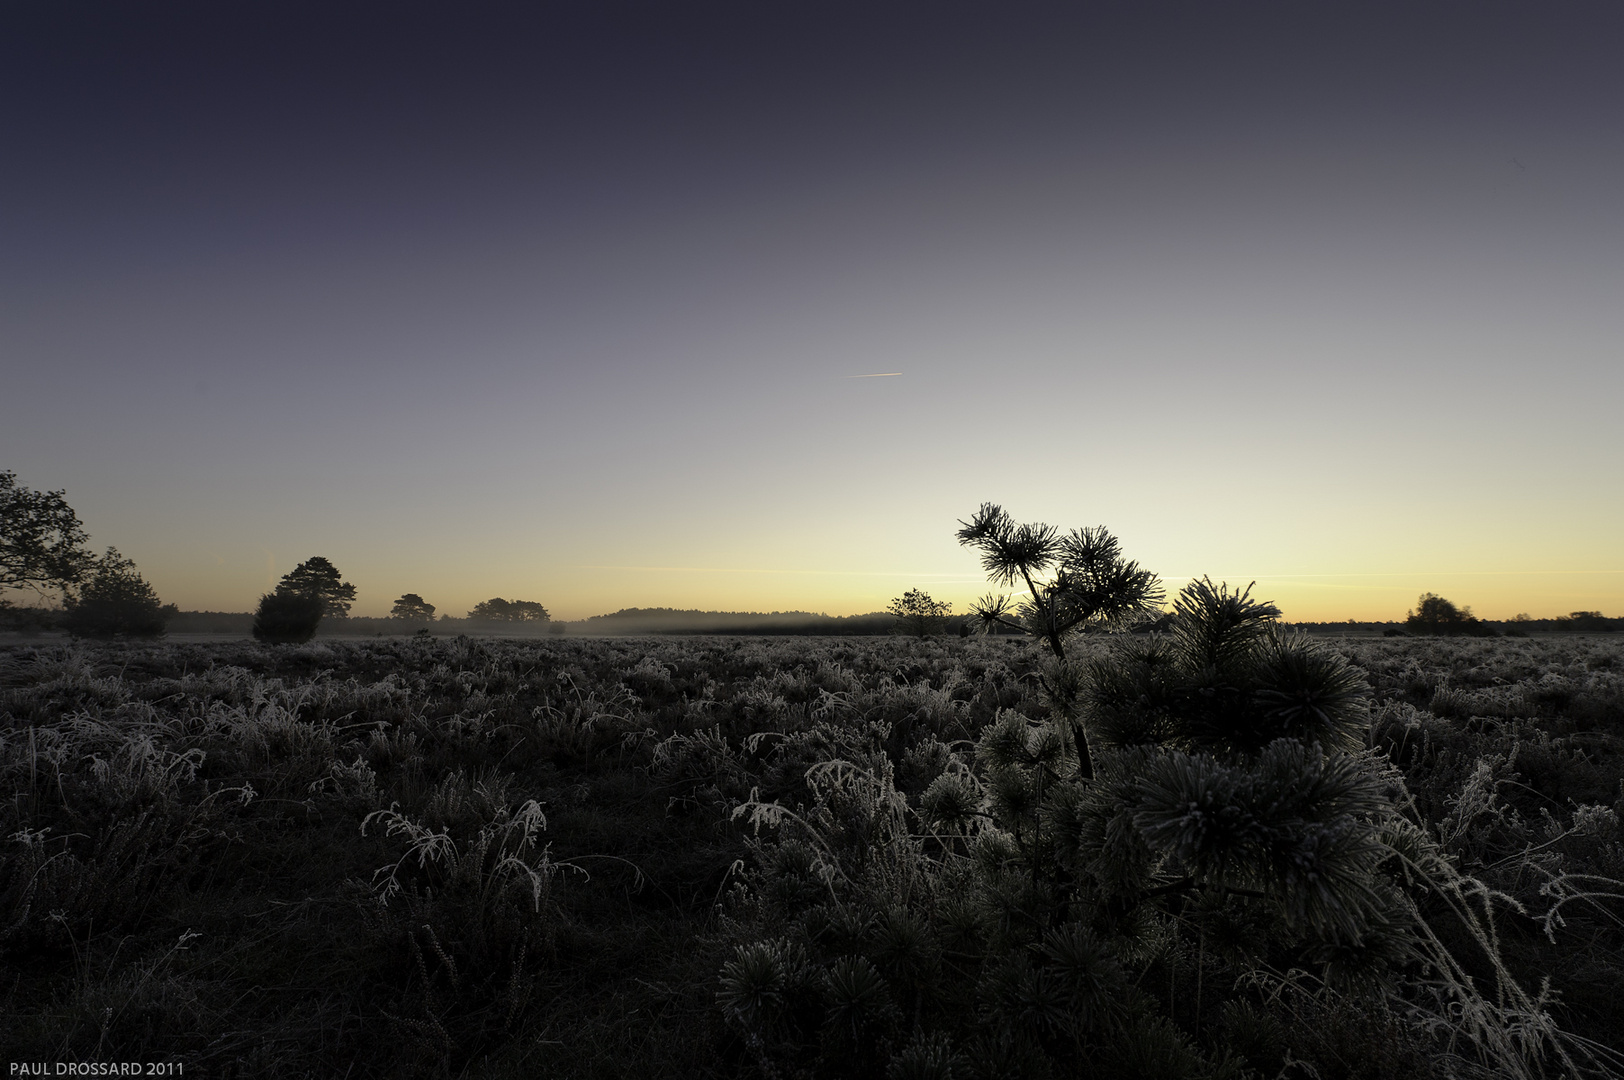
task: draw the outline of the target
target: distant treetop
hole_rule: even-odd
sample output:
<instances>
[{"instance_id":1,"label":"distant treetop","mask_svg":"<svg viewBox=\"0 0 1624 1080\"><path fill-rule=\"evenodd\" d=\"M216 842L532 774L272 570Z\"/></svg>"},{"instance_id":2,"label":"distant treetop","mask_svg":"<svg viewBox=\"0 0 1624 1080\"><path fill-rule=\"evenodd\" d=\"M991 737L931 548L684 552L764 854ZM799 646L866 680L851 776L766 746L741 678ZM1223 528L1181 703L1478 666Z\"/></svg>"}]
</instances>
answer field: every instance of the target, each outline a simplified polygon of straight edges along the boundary
<instances>
[{"instance_id":1,"label":"distant treetop","mask_svg":"<svg viewBox=\"0 0 1624 1080\"><path fill-rule=\"evenodd\" d=\"M174 605L163 605L152 587L137 571L134 562L124 557L114 548L109 547L104 555L94 563L93 572L82 586L67 598L67 630L76 637L111 639L117 637L162 637L168 621L176 612Z\"/></svg>"},{"instance_id":2,"label":"distant treetop","mask_svg":"<svg viewBox=\"0 0 1624 1080\"><path fill-rule=\"evenodd\" d=\"M923 638L933 630L943 625L952 612L952 603L936 601L927 593L919 589L907 590L902 597L892 599L886 613L896 617L900 631Z\"/></svg>"},{"instance_id":3,"label":"distant treetop","mask_svg":"<svg viewBox=\"0 0 1624 1080\"><path fill-rule=\"evenodd\" d=\"M478 603L467 617L474 620L498 622L545 622L550 620L550 615L546 608L538 602L494 598Z\"/></svg>"},{"instance_id":4,"label":"distant treetop","mask_svg":"<svg viewBox=\"0 0 1624 1080\"><path fill-rule=\"evenodd\" d=\"M412 592L402 595L394 604L390 613L392 618L420 621L432 620L436 610L436 606L427 602L419 595Z\"/></svg>"},{"instance_id":5,"label":"distant treetop","mask_svg":"<svg viewBox=\"0 0 1624 1080\"><path fill-rule=\"evenodd\" d=\"M1494 632L1472 614L1470 606L1457 608L1455 604L1431 592L1420 595L1416 609L1409 612L1405 621L1405 628L1414 633L1436 635L1492 636Z\"/></svg>"},{"instance_id":6,"label":"distant treetop","mask_svg":"<svg viewBox=\"0 0 1624 1080\"><path fill-rule=\"evenodd\" d=\"M326 558L317 556L307 560L283 577L276 590L277 595L309 597L321 601L323 615L339 618L347 617L356 595L356 586L342 581L339 570Z\"/></svg>"}]
</instances>

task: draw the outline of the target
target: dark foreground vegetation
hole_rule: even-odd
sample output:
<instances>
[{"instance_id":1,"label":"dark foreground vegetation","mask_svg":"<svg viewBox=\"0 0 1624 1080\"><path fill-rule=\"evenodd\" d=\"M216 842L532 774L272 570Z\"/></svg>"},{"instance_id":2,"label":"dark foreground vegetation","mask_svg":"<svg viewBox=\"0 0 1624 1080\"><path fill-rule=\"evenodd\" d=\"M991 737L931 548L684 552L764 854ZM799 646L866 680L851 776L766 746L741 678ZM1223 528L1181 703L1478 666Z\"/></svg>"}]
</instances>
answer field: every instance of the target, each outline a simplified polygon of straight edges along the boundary
<instances>
[{"instance_id":1,"label":"dark foreground vegetation","mask_svg":"<svg viewBox=\"0 0 1624 1080\"><path fill-rule=\"evenodd\" d=\"M75 644L11 647L1 653L0 1045L12 1061L178 1060L192 1076L849 1076L1386 1077L1605 1074L1624 1028L1624 830L1624 644L1611 638L1368 640L1321 644L1324 663L1351 662L1351 738L1338 776L1281 739L1242 761L1163 735L1097 753L1082 779L1053 688L1066 682L1030 639L382 639L305 644ZM1133 712L1098 683L1144 667L1102 660L1147 638L1099 634L1068 645L1088 723ZM1183 784L1191 768L1199 790L1188 806L1153 807L1149 778ZM1291 825L1266 786L1267 769L1308 809Z\"/></svg>"}]
</instances>

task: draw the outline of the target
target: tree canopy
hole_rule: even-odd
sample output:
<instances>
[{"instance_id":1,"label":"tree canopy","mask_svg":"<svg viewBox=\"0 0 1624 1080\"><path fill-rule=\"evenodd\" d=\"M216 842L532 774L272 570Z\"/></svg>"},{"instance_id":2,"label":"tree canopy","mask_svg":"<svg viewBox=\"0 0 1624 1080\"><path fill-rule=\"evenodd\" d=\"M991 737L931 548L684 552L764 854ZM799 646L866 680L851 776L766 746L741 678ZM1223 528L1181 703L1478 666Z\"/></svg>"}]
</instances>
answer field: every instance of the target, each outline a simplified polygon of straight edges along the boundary
<instances>
[{"instance_id":1,"label":"tree canopy","mask_svg":"<svg viewBox=\"0 0 1624 1080\"><path fill-rule=\"evenodd\" d=\"M1414 633L1437 635L1455 635L1488 636L1494 633L1472 614L1470 606L1457 608L1452 602L1431 592L1421 594L1416 608L1408 613L1405 623L1407 629Z\"/></svg>"},{"instance_id":2,"label":"tree canopy","mask_svg":"<svg viewBox=\"0 0 1624 1080\"><path fill-rule=\"evenodd\" d=\"M341 580L340 571L326 558L317 556L307 560L283 577L276 590L277 595L309 597L319 601L323 615L339 618L347 617L356 595L356 587Z\"/></svg>"},{"instance_id":3,"label":"tree canopy","mask_svg":"<svg viewBox=\"0 0 1624 1080\"><path fill-rule=\"evenodd\" d=\"M53 588L65 591L82 579L96 561L85 545L88 538L74 510L66 503L63 490L36 492L17 483L16 473L0 470L0 592L28 588L40 593Z\"/></svg>"},{"instance_id":4,"label":"tree canopy","mask_svg":"<svg viewBox=\"0 0 1624 1080\"><path fill-rule=\"evenodd\" d=\"M67 629L75 636L97 638L132 637L160 637L164 632L169 618L176 610L173 605L163 605L152 587L136 570L134 562L124 557L114 548L110 547L95 563L90 579L67 600Z\"/></svg>"},{"instance_id":5,"label":"tree canopy","mask_svg":"<svg viewBox=\"0 0 1624 1080\"><path fill-rule=\"evenodd\" d=\"M419 595L412 592L402 595L394 604L390 612L392 618L420 621L432 620L436 610L436 606L427 602Z\"/></svg>"},{"instance_id":6,"label":"tree canopy","mask_svg":"<svg viewBox=\"0 0 1624 1080\"><path fill-rule=\"evenodd\" d=\"M923 638L943 623L952 611L951 603L936 601L927 593L919 589L908 590L902 597L893 599L886 611L898 619L899 628L905 632Z\"/></svg>"},{"instance_id":7,"label":"tree canopy","mask_svg":"<svg viewBox=\"0 0 1624 1080\"><path fill-rule=\"evenodd\" d=\"M549 622L550 616L546 608L538 602L493 598L479 603L469 613L468 618L476 620L498 622Z\"/></svg>"}]
</instances>

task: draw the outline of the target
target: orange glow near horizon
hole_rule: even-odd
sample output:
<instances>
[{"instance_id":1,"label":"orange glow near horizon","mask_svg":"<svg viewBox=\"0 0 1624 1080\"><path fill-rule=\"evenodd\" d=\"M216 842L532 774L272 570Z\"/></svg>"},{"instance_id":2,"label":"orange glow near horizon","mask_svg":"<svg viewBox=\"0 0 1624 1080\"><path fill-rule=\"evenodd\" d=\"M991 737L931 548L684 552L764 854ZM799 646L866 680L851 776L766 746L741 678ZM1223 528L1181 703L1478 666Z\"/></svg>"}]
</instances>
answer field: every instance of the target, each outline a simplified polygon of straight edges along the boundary
<instances>
[{"instance_id":1,"label":"orange glow near horizon","mask_svg":"<svg viewBox=\"0 0 1624 1080\"><path fill-rule=\"evenodd\" d=\"M364 567L342 568L361 593L352 614L383 617L397 596L413 591L436 605L440 614L462 616L478 602L493 596L541 601L558 620L578 620L627 608L663 608L747 612L797 611L843 616L877 612L908 589L919 588L963 613L976 598L993 591L967 556L966 572L847 571L649 566L576 566L558 574L514 579L500 585L491 577L482 588L467 579L439 582L371 573ZM1208 574L1238 590L1251 584L1253 597L1276 603L1287 622L1401 621L1425 591L1437 593L1487 619L1504 620L1523 613L1540 619L1595 609L1614 617L1624 615L1624 572L1556 571L1549 572L1439 573L1404 572L1312 575ZM248 611L272 580L249 593L212 593L149 574L165 598L188 610ZM1189 577L1163 577L1170 602Z\"/></svg>"}]
</instances>

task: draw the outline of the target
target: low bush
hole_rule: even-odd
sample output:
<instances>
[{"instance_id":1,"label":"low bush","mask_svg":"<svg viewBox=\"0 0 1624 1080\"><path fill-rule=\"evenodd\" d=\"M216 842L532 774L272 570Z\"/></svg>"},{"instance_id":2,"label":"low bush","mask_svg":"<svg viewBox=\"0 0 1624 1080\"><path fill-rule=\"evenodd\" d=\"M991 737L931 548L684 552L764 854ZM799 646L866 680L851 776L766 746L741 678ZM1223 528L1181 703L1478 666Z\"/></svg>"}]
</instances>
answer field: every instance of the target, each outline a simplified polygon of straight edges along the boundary
<instances>
[{"instance_id":1,"label":"low bush","mask_svg":"<svg viewBox=\"0 0 1624 1080\"><path fill-rule=\"evenodd\" d=\"M254 639L270 643L286 643L301 644L312 639L324 613L323 601L319 597L289 592L275 592L262 596L254 618L252 632Z\"/></svg>"},{"instance_id":2,"label":"low bush","mask_svg":"<svg viewBox=\"0 0 1624 1080\"><path fill-rule=\"evenodd\" d=\"M91 576L81 589L68 595L63 626L75 637L108 639L117 638L155 638L163 636L168 621L176 612L174 605L163 605L152 588L135 569L134 562L124 558L113 548L108 548L105 554L95 562Z\"/></svg>"}]
</instances>

